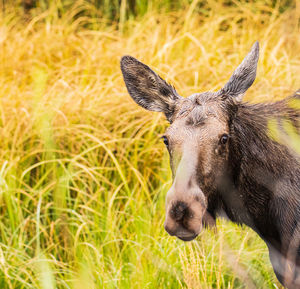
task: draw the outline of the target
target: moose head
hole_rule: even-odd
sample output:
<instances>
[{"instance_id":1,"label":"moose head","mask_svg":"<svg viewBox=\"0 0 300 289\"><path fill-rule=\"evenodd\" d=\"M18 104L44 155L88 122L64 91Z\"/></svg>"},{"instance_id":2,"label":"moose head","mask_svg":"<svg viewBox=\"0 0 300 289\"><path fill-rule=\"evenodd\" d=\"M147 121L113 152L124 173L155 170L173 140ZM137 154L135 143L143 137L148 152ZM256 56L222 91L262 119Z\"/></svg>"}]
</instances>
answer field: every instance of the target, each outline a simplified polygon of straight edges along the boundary
<instances>
[{"instance_id":1,"label":"moose head","mask_svg":"<svg viewBox=\"0 0 300 289\"><path fill-rule=\"evenodd\" d=\"M170 155L170 162L173 175L173 183L166 196L166 210L165 229L171 236L176 236L182 240L187 241L194 239L200 232L203 226L214 222L214 218L210 217L208 204L211 197L225 185L229 168L229 144L231 140L230 124L234 115L236 105L241 99L243 95L255 80L257 64L259 55L259 45L257 41L249 53L237 68L223 88L216 92L208 92L193 94L186 98L181 97L176 91L174 87L169 84L147 66L131 56L123 56L121 62L121 68L126 86L130 95L136 103L148 110L163 112L170 124L163 137L164 142Z\"/></svg>"}]
</instances>

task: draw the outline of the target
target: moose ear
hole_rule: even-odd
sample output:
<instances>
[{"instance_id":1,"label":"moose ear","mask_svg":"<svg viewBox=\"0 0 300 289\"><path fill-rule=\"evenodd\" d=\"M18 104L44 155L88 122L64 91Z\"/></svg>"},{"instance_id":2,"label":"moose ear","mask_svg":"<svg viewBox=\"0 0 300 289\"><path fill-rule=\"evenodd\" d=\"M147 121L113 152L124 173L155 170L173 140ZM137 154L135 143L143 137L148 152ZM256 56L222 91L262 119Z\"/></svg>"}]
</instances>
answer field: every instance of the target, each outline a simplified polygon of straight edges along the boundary
<instances>
[{"instance_id":1,"label":"moose ear","mask_svg":"<svg viewBox=\"0 0 300 289\"><path fill-rule=\"evenodd\" d=\"M121 60L121 68L126 86L129 93L135 102L144 108L151 111L155 111L164 112L168 120L170 121L175 109L177 102L181 97L177 93L174 87L170 85L158 75L154 72L146 65L140 62L136 59L130 56L123 56Z\"/></svg>"},{"instance_id":2,"label":"moose ear","mask_svg":"<svg viewBox=\"0 0 300 289\"><path fill-rule=\"evenodd\" d=\"M246 91L253 83L256 77L256 72L259 55L259 44L257 40L252 47L251 50L234 72L229 80L225 85L219 92L220 95L224 95L233 97L237 100L241 100L243 95Z\"/></svg>"}]
</instances>

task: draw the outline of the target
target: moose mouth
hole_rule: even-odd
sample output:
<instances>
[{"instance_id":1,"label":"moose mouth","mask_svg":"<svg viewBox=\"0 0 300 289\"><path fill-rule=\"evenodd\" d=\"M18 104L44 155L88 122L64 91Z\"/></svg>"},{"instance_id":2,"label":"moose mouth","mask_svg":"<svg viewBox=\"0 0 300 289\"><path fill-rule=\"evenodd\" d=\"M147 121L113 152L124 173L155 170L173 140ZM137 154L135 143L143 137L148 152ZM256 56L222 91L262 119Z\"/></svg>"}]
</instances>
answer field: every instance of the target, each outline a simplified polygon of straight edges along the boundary
<instances>
[{"instance_id":1,"label":"moose mouth","mask_svg":"<svg viewBox=\"0 0 300 289\"><path fill-rule=\"evenodd\" d=\"M165 230L167 231L170 236L174 236L183 241L190 241L194 239L199 235L194 232L192 232L186 229L181 226L177 230L173 231L172 231L166 226L165 225Z\"/></svg>"},{"instance_id":2,"label":"moose mouth","mask_svg":"<svg viewBox=\"0 0 300 289\"><path fill-rule=\"evenodd\" d=\"M197 235L195 234L193 235L176 235L178 236L175 236L181 240L186 242L191 241L197 237Z\"/></svg>"},{"instance_id":3,"label":"moose mouth","mask_svg":"<svg viewBox=\"0 0 300 289\"><path fill-rule=\"evenodd\" d=\"M199 235L195 233L195 232L184 229L186 228L182 228L180 229L174 234L173 235L177 237L179 239L186 242L188 241L192 241L194 239Z\"/></svg>"}]
</instances>

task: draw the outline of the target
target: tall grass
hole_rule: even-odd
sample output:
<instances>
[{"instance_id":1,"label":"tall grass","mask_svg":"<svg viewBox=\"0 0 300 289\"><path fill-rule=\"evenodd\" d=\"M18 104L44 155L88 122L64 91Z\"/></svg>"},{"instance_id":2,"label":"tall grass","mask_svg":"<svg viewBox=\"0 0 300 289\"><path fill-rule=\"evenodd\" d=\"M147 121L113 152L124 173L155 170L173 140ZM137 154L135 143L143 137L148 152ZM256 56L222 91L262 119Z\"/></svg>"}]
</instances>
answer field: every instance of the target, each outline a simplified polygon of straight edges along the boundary
<instances>
[{"instance_id":1,"label":"tall grass","mask_svg":"<svg viewBox=\"0 0 300 289\"><path fill-rule=\"evenodd\" d=\"M46 11L50 9L58 15L63 15L70 9L76 7L80 7L76 14L73 14L73 20L81 16L100 16L105 18L110 21L124 21L125 19L138 17L150 11L162 12L175 11L181 9L187 9L190 5L194 6L194 10L198 13L204 13L210 8L210 4L205 0L124 0L46 0L2 0L0 4L5 12L6 7L10 8L13 4L14 9L17 7L25 13L33 16ZM260 0L261 4L267 5L271 8L276 7L281 13L295 4L293 0ZM222 2L226 7L240 5L244 3L244 0L227 0Z\"/></svg>"},{"instance_id":2,"label":"tall grass","mask_svg":"<svg viewBox=\"0 0 300 289\"><path fill-rule=\"evenodd\" d=\"M141 18L124 21L122 29L116 25L108 26L100 18L78 17L75 22L73 16L78 10L74 7L58 17L50 8L27 22L8 7L0 19L0 118L1 126L0 161L0 288L229 288L280 288L270 264L266 247L252 230L220 220L217 234L206 230L193 242L185 243L168 236L163 227L165 194L171 184L168 156L159 137L168 124L161 115L144 111L131 100L126 91L119 68L120 56L130 54L148 64L174 85L183 97L195 92L220 89L256 39L261 42L261 51L257 80L246 96L246 100L255 102L276 100L288 95L300 87L300 45L299 28L300 6L280 13L278 5L273 8L262 0L254 3L236 2L234 6L225 7L225 2L208 1L205 13L195 13L196 2L181 11L159 13L150 10Z\"/></svg>"}]
</instances>

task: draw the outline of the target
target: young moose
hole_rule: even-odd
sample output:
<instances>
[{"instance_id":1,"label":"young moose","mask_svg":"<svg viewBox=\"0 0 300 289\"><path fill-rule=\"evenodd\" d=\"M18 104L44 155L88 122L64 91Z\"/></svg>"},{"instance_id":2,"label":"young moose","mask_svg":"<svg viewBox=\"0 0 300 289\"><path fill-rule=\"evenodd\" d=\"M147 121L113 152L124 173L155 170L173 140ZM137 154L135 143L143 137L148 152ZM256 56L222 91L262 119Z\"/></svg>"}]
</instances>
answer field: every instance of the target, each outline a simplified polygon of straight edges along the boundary
<instances>
[{"instance_id":1,"label":"young moose","mask_svg":"<svg viewBox=\"0 0 300 289\"><path fill-rule=\"evenodd\" d=\"M173 184L167 194L165 228L168 233L186 241L192 240L199 234L203 225L214 224L217 215L226 213L231 221L241 224L245 224L258 233L268 246L271 263L280 282L288 288L300 288L300 160L299 156L288 144L289 135L284 131L285 124L290 124L299 134L300 124L300 115L294 103L300 102L300 89L292 96L277 102L266 104L249 104L241 101L242 96L255 80L260 45L256 42L249 53L235 71L223 88L216 92L197 93L185 98L179 96L176 90L148 67L131 56L124 56L121 61L121 68L128 91L135 102L147 110L163 112L171 124L162 138L169 152L173 178ZM269 128L270 121L279 128L273 135Z\"/></svg>"}]
</instances>

